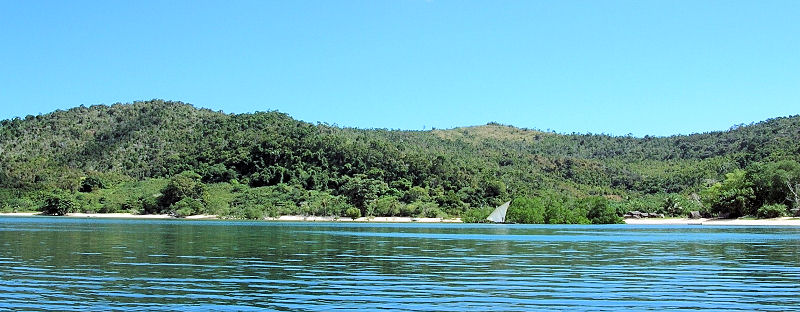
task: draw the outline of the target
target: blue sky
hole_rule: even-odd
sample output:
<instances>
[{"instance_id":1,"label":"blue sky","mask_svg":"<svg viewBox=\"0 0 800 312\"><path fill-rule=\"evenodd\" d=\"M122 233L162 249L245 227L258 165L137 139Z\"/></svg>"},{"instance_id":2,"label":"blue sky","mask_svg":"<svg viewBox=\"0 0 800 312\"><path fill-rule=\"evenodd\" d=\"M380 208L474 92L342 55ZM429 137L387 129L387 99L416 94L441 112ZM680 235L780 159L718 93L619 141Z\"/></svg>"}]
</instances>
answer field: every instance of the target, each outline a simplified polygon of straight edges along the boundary
<instances>
[{"instance_id":1,"label":"blue sky","mask_svg":"<svg viewBox=\"0 0 800 312\"><path fill-rule=\"evenodd\" d=\"M77 106L162 98L233 113L279 110L301 120L367 128L413 129L448 128L493 122L560 132L668 135L727 129L733 125L800 113L800 1L422 1L411 0L353 1L15 1L0 2L0 119L36 114Z\"/></svg>"}]
</instances>

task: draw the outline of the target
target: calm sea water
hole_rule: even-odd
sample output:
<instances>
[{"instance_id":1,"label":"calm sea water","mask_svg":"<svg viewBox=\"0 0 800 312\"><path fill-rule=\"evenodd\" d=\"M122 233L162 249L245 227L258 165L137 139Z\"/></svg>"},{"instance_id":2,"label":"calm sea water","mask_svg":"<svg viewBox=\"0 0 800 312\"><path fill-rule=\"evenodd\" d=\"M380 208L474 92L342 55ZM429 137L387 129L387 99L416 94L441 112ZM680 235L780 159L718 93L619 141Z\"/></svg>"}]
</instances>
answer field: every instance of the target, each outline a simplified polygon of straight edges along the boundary
<instances>
[{"instance_id":1,"label":"calm sea water","mask_svg":"<svg viewBox=\"0 0 800 312\"><path fill-rule=\"evenodd\" d=\"M71 311L104 310L248 310L309 311L350 310L477 311L590 310L595 311L656 310L800 311L800 229L788 227L612 226L541 226L501 225L302 223L164 220L116 220L45 217L21 218L0 217L0 310L48 310Z\"/></svg>"}]
</instances>

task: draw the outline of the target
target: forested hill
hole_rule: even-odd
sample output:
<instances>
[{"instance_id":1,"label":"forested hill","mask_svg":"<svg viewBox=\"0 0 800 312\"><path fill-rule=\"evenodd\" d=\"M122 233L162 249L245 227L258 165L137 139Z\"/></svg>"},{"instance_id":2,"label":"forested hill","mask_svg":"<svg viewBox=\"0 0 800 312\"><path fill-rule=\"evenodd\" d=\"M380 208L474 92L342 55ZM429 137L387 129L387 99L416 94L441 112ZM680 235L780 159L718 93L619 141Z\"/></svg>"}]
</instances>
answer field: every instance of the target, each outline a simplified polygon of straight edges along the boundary
<instances>
[{"instance_id":1,"label":"forested hill","mask_svg":"<svg viewBox=\"0 0 800 312\"><path fill-rule=\"evenodd\" d=\"M177 102L155 100L130 104L96 105L0 122L0 200L5 210L46 205L47 193L58 192L78 196L72 209L162 211L181 200L180 195L168 202L163 189L145 190L149 180L153 185L176 183L176 176L195 180L205 188L191 209L236 215L238 209L273 206L286 210L262 213L318 213L307 205L316 204L359 209L360 214L405 215L462 215L474 208L488 207L516 197L535 197L550 194L566 200L600 196L630 208L657 210L671 196L687 198L693 193L700 193L735 170L770 164L800 162L800 116L777 118L720 132L664 137L624 137L590 134L564 135L495 124L446 130L410 131L353 129L298 121L283 113L225 114ZM121 187L138 188L139 198L114 199L112 193ZM288 193L278 202L264 197L271 192ZM757 208L768 201L753 194L752 205ZM207 194L216 190L228 199L220 201ZM151 196L158 202L148 203Z\"/></svg>"}]
</instances>

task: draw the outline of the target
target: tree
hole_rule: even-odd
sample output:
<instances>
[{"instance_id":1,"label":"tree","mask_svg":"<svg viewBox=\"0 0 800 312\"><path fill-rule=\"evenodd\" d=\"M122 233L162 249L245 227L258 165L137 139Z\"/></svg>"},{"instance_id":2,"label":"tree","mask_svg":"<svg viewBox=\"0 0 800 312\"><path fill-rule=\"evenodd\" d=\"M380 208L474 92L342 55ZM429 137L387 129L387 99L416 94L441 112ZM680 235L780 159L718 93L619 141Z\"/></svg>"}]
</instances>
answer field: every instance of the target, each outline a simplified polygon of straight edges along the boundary
<instances>
[{"instance_id":1,"label":"tree","mask_svg":"<svg viewBox=\"0 0 800 312\"><path fill-rule=\"evenodd\" d=\"M204 206L203 200L205 192L205 186L201 181L201 176L191 171L184 171L172 177L166 187L162 190L162 194L159 199L159 204L160 212L164 212L175 213L177 209L183 209L182 213L188 212L187 208L191 208L194 213L200 212ZM175 204L180 202L181 204L176 206Z\"/></svg>"},{"instance_id":2,"label":"tree","mask_svg":"<svg viewBox=\"0 0 800 312\"><path fill-rule=\"evenodd\" d=\"M788 204L792 205L796 208L800 207L800 179L800 163L793 160L784 160L776 162L751 164L747 169L747 178L752 182L754 193L756 203L761 205L778 204Z\"/></svg>"},{"instance_id":3,"label":"tree","mask_svg":"<svg viewBox=\"0 0 800 312\"><path fill-rule=\"evenodd\" d=\"M377 199L382 196L387 194L389 190L388 186L385 182L378 180L369 178L362 174L359 174L352 177L348 177L345 182L340 188L341 194L347 197L353 205L361 210L361 215L366 215L367 204Z\"/></svg>"},{"instance_id":4,"label":"tree","mask_svg":"<svg viewBox=\"0 0 800 312\"><path fill-rule=\"evenodd\" d=\"M91 192L100 189L106 188L105 182L100 178L96 176L89 176L82 180L79 192Z\"/></svg>"},{"instance_id":5,"label":"tree","mask_svg":"<svg viewBox=\"0 0 800 312\"><path fill-rule=\"evenodd\" d=\"M49 194L45 200L45 204L41 209L42 213L46 215L53 215L62 216L66 214L74 211L76 207L75 200L74 196L66 191L57 190Z\"/></svg>"},{"instance_id":6,"label":"tree","mask_svg":"<svg viewBox=\"0 0 800 312\"><path fill-rule=\"evenodd\" d=\"M541 199L537 197L532 198L524 197L517 197L512 202L507 212L506 220L510 223L537 224L545 224L545 206Z\"/></svg>"},{"instance_id":7,"label":"tree","mask_svg":"<svg viewBox=\"0 0 800 312\"><path fill-rule=\"evenodd\" d=\"M580 200L579 204L587 212L586 217L590 220L592 224L615 224L624 222L622 219L617 213L613 206L609 205L606 198L598 196L593 196Z\"/></svg>"},{"instance_id":8,"label":"tree","mask_svg":"<svg viewBox=\"0 0 800 312\"><path fill-rule=\"evenodd\" d=\"M761 207L757 210L757 217L762 218L773 218L782 217L786 214L787 210L786 205L780 204L774 204L770 205L765 205Z\"/></svg>"},{"instance_id":9,"label":"tree","mask_svg":"<svg viewBox=\"0 0 800 312\"><path fill-rule=\"evenodd\" d=\"M717 213L721 216L734 217L740 217L746 215L755 215L755 210L753 207L753 202L755 198L751 182L746 179L746 171L739 169L725 175L725 180L713 184L702 192L704 203L710 207L712 212Z\"/></svg>"}]
</instances>

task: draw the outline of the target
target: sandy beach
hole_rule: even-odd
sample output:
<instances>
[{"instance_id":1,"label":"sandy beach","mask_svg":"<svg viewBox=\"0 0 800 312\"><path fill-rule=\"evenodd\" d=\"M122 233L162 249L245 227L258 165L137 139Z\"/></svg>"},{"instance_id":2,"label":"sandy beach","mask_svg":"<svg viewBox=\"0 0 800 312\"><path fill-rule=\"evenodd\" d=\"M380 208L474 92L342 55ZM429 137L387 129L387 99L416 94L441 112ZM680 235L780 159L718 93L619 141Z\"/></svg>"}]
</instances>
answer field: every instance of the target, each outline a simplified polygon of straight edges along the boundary
<instances>
[{"instance_id":1,"label":"sandy beach","mask_svg":"<svg viewBox=\"0 0 800 312\"><path fill-rule=\"evenodd\" d=\"M449 219L437 218L423 218L401 217L362 217L354 219L353 218L341 217L308 216L286 215L288 216L282 216L275 218L265 218L269 221L298 221L321 222L377 222L400 223L414 222L425 223L460 223L462 222L460 218Z\"/></svg>"},{"instance_id":2,"label":"sandy beach","mask_svg":"<svg viewBox=\"0 0 800 312\"><path fill-rule=\"evenodd\" d=\"M679 218L646 218L638 219L630 218L624 220L626 224L637 225L687 225L730 226L800 226L800 218L784 217L771 219L715 219L703 218L699 219ZM460 218L447 219L439 218L388 217L363 217L354 219L345 217L315 216L287 215L273 218L264 218L265 221L315 222L371 222L394 223L408 223L412 222L423 223L463 223ZM86 218L115 218L138 219L180 219L166 214L148 215L142 215L126 213L69 213L65 217ZM19 212L17 213L0 213L0 216L14 216L19 217L42 216L37 212ZM220 219L217 215L196 215L183 218L197 220Z\"/></svg>"},{"instance_id":3,"label":"sandy beach","mask_svg":"<svg viewBox=\"0 0 800 312\"><path fill-rule=\"evenodd\" d=\"M88 218L118 218L141 219L176 219L175 217L165 214L153 214L143 215L127 213L67 213L65 217ZM20 217L31 216L44 216L40 213L36 212L21 212L19 213L0 213L0 216L16 216ZM186 219L217 219L217 215L197 215L184 218Z\"/></svg>"},{"instance_id":4,"label":"sandy beach","mask_svg":"<svg viewBox=\"0 0 800 312\"><path fill-rule=\"evenodd\" d=\"M784 217L783 218L765 219L713 219L703 218L699 219L679 218L649 218L635 219L633 218L625 219L625 224L644 225L683 225L738 226L800 226L800 218Z\"/></svg>"},{"instance_id":5,"label":"sandy beach","mask_svg":"<svg viewBox=\"0 0 800 312\"><path fill-rule=\"evenodd\" d=\"M458 223L462 222L460 218L451 219L435 218L390 217L363 217L354 219L345 217L305 216L292 215L288 215L275 218L265 218L266 221L295 221L318 222L379 222L402 223L410 222L429 223ZM65 217L88 218L118 218L141 219L180 219L166 214L146 215L142 215L127 213L69 213ZM17 213L0 213L0 216L15 216L19 217L42 216L42 214L37 212L21 212ZM215 215L195 215L189 216L181 219L221 219Z\"/></svg>"}]
</instances>

